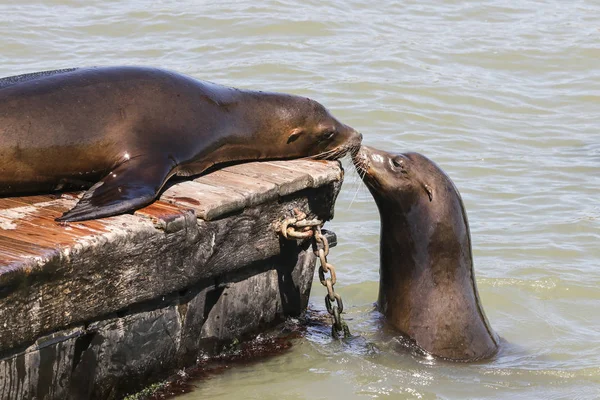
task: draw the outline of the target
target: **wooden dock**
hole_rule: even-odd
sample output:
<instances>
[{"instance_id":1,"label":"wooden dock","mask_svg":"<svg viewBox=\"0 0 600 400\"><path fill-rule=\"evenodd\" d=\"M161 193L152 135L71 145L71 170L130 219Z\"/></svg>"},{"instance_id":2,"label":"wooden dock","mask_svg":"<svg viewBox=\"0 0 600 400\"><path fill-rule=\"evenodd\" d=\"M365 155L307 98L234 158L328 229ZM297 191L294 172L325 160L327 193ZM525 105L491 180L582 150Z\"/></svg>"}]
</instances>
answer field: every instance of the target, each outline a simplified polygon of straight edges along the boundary
<instances>
[{"instance_id":1,"label":"wooden dock","mask_svg":"<svg viewBox=\"0 0 600 400\"><path fill-rule=\"evenodd\" d=\"M306 308L315 264L315 257L309 243L284 240L275 231L277 224L296 208L324 221L333 218L333 207L343 179L343 172L338 162L295 160L241 164L228 167L193 180L171 184L156 202L132 214L79 223L59 224L54 219L73 206L81 193L0 199L0 399L116 399L194 363L200 353L207 354L218 350L217 344L237 339L276 323L286 316L299 314Z\"/></svg>"}]
</instances>

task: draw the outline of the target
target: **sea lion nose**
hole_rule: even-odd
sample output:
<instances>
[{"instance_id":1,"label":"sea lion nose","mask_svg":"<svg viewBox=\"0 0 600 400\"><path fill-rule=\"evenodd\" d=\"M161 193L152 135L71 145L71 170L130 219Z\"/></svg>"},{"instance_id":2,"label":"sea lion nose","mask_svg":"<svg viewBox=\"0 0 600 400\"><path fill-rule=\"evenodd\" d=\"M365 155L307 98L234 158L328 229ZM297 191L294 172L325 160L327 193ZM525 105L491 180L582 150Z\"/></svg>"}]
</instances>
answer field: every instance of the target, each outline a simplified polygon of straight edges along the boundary
<instances>
[{"instance_id":1,"label":"sea lion nose","mask_svg":"<svg viewBox=\"0 0 600 400\"><path fill-rule=\"evenodd\" d=\"M363 136L360 132L354 129L355 128L348 127L348 131L350 132L350 136L354 142L359 144L362 142Z\"/></svg>"}]
</instances>

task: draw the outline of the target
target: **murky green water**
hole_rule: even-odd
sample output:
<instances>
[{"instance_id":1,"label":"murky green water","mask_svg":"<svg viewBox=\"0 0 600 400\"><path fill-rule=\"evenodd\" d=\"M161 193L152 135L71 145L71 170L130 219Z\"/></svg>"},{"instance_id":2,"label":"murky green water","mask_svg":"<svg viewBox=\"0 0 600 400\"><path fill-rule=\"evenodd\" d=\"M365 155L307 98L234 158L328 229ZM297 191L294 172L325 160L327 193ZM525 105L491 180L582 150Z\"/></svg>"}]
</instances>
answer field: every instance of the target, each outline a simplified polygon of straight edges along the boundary
<instances>
[{"instance_id":1,"label":"murky green water","mask_svg":"<svg viewBox=\"0 0 600 400\"><path fill-rule=\"evenodd\" d=\"M315 98L331 109L338 118L364 132L366 144L394 151L417 150L438 162L451 176L463 194L470 219L480 295L492 326L507 341L495 361L473 365L442 364L416 358L402 350L394 338L380 333L380 322L371 307L377 296L379 216L369 194L350 170L337 204L335 221L329 224L339 235L339 246L332 251L331 261L338 266L339 291L343 294L352 331L360 336L346 344L330 341L324 329L314 328L288 353L253 366L236 368L198 383L198 390L181 399L272 399L387 398L600 399L600 4L597 0L511 1L313 1L271 0L263 2L239 1L30 1L0 1L0 75L76 66L130 64L160 66L209 80L240 87L292 92ZM314 285L314 307L321 308L322 288Z\"/></svg>"}]
</instances>

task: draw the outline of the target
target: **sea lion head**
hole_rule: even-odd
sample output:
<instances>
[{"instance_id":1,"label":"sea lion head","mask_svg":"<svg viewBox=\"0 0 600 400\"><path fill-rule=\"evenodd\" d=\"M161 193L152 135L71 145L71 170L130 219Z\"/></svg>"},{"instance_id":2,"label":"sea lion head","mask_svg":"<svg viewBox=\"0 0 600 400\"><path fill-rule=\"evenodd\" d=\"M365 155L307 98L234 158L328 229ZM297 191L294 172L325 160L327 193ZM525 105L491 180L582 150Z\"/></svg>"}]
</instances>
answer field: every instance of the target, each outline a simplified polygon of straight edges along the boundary
<instances>
[{"instance_id":1,"label":"sea lion head","mask_svg":"<svg viewBox=\"0 0 600 400\"><path fill-rule=\"evenodd\" d=\"M404 213L409 211L416 205L423 203L430 203L442 193L447 193L451 191L458 193L455 189L453 184L447 176L435 163L419 153L391 153L364 146L358 151L353 154L353 161L360 175L373 196L379 207L390 207Z\"/></svg>"},{"instance_id":2,"label":"sea lion head","mask_svg":"<svg viewBox=\"0 0 600 400\"><path fill-rule=\"evenodd\" d=\"M351 127L340 122L320 103L312 99L291 95L284 98L283 106L278 108L278 122L275 126L284 127L283 134L279 138L280 149L291 157L309 157L317 159L338 159L348 153L355 153L360 147L363 135Z\"/></svg>"}]
</instances>

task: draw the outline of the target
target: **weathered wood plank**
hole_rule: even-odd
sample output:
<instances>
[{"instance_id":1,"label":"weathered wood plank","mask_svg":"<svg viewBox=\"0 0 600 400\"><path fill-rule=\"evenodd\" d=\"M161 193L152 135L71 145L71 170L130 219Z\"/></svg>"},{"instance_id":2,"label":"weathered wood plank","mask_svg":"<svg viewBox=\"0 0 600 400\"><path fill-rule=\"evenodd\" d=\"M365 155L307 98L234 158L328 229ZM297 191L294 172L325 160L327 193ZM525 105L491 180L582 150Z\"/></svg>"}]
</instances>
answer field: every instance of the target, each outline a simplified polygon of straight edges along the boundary
<instances>
[{"instance_id":1,"label":"weathered wood plank","mask_svg":"<svg viewBox=\"0 0 600 400\"><path fill-rule=\"evenodd\" d=\"M215 219L222 215L229 213L307 188L321 186L342 178L340 169L336 162L330 162L303 160L292 160L241 164L228 167L197 179L172 186L160 196L163 201L179 205L184 208L194 209L199 217L205 219ZM0 231L14 229L24 221L43 219L51 221L65 211L71 208L82 194L82 193L65 193L61 195L43 195L0 199Z\"/></svg>"},{"instance_id":2,"label":"weathered wood plank","mask_svg":"<svg viewBox=\"0 0 600 400\"><path fill-rule=\"evenodd\" d=\"M169 188L162 194L161 199L170 203L189 209L194 210L197 216L205 220L212 220L217 218L222 215L230 213L245 208L246 200L244 195L229 188L223 187L213 186L197 182L190 181L177 184Z\"/></svg>"},{"instance_id":3,"label":"weathered wood plank","mask_svg":"<svg viewBox=\"0 0 600 400\"><path fill-rule=\"evenodd\" d=\"M167 233L171 233L183 229L185 225L186 219L185 217L191 213L195 214L193 210L181 208L176 205L167 203L163 200L158 200L148 206L136 211L135 215L150 219L156 228L161 230Z\"/></svg>"},{"instance_id":4,"label":"weathered wood plank","mask_svg":"<svg viewBox=\"0 0 600 400\"><path fill-rule=\"evenodd\" d=\"M343 178L343 171L336 165L329 161L317 160L296 160L292 163L285 161L271 161L266 163L270 165L278 166L277 167L294 171L301 173L306 173L306 171L311 171L309 175L311 180L310 187L318 187L331 182L333 178L338 180Z\"/></svg>"},{"instance_id":5,"label":"weathered wood plank","mask_svg":"<svg viewBox=\"0 0 600 400\"><path fill-rule=\"evenodd\" d=\"M253 178L260 179L276 184L278 188L278 195L283 196L293 193L308 187L312 187L313 180L309 174L282 168L269 162L258 165L254 164L250 165L237 165L228 168L228 171Z\"/></svg>"},{"instance_id":6,"label":"weathered wood plank","mask_svg":"<svg viewBox=\"0 0 600 400\"><path fill-rule=\"evenodd\" d=\"M276 198L279 194L277 185L262 179L253 178L233 173L226 170L216 171L207 176L202 177L194 180L196 182L212 186L217 186L231 189L242 194L244 197L246 206L250 206L259 204Z\"/></svg>"}]
</instances>

